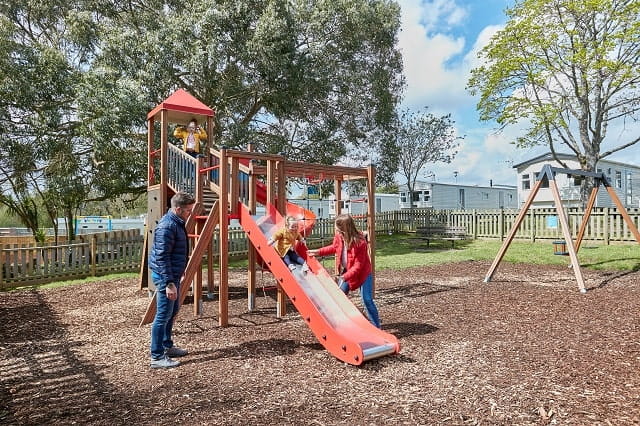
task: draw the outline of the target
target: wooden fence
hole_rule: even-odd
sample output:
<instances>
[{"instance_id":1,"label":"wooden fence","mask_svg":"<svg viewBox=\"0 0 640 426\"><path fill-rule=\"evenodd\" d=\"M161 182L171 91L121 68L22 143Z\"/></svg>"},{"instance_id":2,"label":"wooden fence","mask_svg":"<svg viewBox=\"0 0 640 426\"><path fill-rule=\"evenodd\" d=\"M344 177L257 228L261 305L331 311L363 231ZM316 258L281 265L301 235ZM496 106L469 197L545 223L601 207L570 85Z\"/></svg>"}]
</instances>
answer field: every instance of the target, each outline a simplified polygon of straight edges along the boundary
<instances>
[{"instance_id":1,"label":"wooden fence","mask_svg":"<svg viewBox=\"0 0 640 426\"><path fill-rule=\"evenodd\" d=\"M70 244L28 244L24 245L10 244L1 244L0 259L2 266L0 277L0 289L121 272L139 272L143 241L137 230L82 235ZM418 227L436 222L465 228L470 238L503 239L514 224L518 211L514 210L456 211L437 211L424 209L380 213L376 215L376 234L412 232ZM615 209L599 208L593 211L589 220L584 239L603 243L636 241L621 216ZM514 238L532 241L563 238L554 209L532 209L528 213ZM312 235L306 237L308 245L313 248L329 244L334 234L333 220L323 219L317 221ZM232 229L229 235L229 258L243 258L247 256L248 241L242 229ZM568 209L568 217L572 235L576 235L583 216L582 210ZM636 227L640 227L640 209L633 209L628 212ZM359 229L366 229L366 217L355 217ZM218 253L218 235L213 238L213 252Z\"/></svg>"},{"instance_id":2,"label":"wooden fence","mask_svg":"<svg viewBox=\"0 0 640 426\"><path fill-rule=\"evenodd\" d=\"M133 272L139 270L142 250L143 238L137 229L83 235L71 243L55 245L51 243L39 244L2 244L0 252L0 259L2 266L0 277L0 289L26 285L32 285L50 282L104 275L119 272Z\"/></svg>"},{"instance_id":3,"label":"wooden fence","mask_svg":"<svg viewBox=\"0 0 640 426\"><path fill-rule=\"evenodd\" d=\"M515 210L459 210L437 211L425 209L417 209L412 212L407 210L383 213L376 215L376 232L400 232L415 231L416 226L425 226L432 221L452 226L464 227L471 238L503 239L513 226L519 211ZM615 208L594 208L588 221L583 240L598 241L603 243L636 241L620 213ZM562 238L562 232L555 209L530 209L515 236L516 239L525 239L531 241ZM566 209L571 234L575 237L581 224L584 213L582 209L573 209ZM640 209L628 209L628 213L636 227L640 229Z\"/></svg>"}]
</instances>

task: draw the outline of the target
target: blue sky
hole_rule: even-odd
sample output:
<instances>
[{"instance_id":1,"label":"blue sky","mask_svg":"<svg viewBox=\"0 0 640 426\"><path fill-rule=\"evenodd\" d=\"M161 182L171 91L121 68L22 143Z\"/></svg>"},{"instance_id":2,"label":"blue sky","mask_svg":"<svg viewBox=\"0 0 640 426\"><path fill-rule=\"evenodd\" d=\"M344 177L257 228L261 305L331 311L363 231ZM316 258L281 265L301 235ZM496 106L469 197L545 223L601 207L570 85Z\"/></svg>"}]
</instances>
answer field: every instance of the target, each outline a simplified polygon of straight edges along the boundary
<instances>
[{"instance_id":1,"label":"blue sky","mask_svg":"<svg viewBox=\"0 0 640 426\"><path fill-rule=\"evenodd\" d=\"M506 22L505 8L513 4L511 0L397 0L402 9L402 30L399 36L399 47L403 55L404 71L408 85L402 107L418 111L428 105L430 112L438 116L451 113L458 135L466 135L458 154L451 164L429 164L425 169L434 173L436 181L446 183L459 183L473 185L488 185L491 178L495 184L516 184L516 172L511 166L548 150L542 147L526 150L516 148L510 143L518 133L518 128L509 128L497 133L495 123L480 121L475 107L478 100L467 93L465 89L470 70L478 65L477 53ZM608 159L638 164L640 160L640 147L634 147ZM404 184L403 178L398 175L398 182ZM423 176L422 180L432 180Z\"/></svg>"}]
</instances>

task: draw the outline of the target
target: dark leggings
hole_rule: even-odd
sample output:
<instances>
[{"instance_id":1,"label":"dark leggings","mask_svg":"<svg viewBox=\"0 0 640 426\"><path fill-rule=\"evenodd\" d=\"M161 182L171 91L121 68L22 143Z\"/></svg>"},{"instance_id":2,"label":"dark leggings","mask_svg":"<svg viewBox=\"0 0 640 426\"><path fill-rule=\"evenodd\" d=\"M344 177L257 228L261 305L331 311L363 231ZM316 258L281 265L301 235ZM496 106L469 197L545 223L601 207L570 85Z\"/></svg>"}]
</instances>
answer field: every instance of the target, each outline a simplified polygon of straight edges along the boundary
<instances>
[{"instance_id":1,"label":"dark leggings","mask_svg":"<svg viewBox=\"0 0 640 426\"><path fill-rule=\"evenodd\" d=\"M297 254L294 250L290 249L289 249L282 259L283 259L284 263L288 266L292 264L296 264L303 265L305 262L303 258Z\"/></svg>"}]
</instances>

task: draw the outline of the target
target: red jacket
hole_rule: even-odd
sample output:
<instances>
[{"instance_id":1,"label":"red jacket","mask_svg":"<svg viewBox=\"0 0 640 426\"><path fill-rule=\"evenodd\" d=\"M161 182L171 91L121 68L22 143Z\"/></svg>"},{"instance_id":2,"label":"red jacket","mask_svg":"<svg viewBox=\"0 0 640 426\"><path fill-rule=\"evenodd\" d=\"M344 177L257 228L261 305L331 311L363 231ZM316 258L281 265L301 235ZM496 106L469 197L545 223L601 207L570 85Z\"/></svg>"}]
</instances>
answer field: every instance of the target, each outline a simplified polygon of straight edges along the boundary
<instances>
[{"instance_id":1,"label":"red jacket","mask_svg":"<svg viewBox=\"0 0 640 426\"><path fill-rule=\"evenodd\" d=\"M361 238L347 248L347 263L346 272L341 276L349 285L350 290L355 290L361 286L371 272L371 264L368 252L368 245L365 239ZM336 234L331 245L320 248L317 252L318 256L326 256L334 253L336 257L336 270L338 274L341 269L340 261L344 244L344 240L341 234Z\"/></svg>"}]
</instances>

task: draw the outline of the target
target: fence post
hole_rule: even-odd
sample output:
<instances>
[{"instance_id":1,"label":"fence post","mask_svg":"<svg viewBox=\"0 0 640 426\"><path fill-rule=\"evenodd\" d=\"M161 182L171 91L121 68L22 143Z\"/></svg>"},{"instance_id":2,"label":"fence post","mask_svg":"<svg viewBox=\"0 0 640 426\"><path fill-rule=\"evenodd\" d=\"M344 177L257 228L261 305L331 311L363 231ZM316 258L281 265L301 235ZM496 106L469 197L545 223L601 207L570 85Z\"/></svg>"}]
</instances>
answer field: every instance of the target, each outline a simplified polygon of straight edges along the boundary
<instances>
[{"instance_id":1,"label":"fence post","mask_svg":"<svg viewBox=\"0 0 640 426\"><path fill-rule=\"evenodd\" d=\"M477 226L477 222L478 218L476 209L473 209L472 214L471 232L473 237L473 239L477 239L478 235Z\"/></svg>"},{"instance_id":2,"label":"fence post","mask_svg":"<svg viewBox=\"0 0 640 426\"><path fill-rule=\"evenodd\" d=\"M609 208L607 207L603 209L603 238L606 245L610 245L610 234L609 229L610 223Z\"/></svg>"},{"instance_id":3,"label":"fence post","mask_svg":"<svg viewBox=\"0 0 640 426\"><path fill-rule=\"evenodd\" d=\"M97 276L96 271L97 273L97 234L92 234L91 238L90 247L90 255L91 259L90 266L90 272L91 276Z\"/></svg>"},{"instance_id":4,"label":"fence post","mask_svg":"<svg viewBox=\"0 0 640 426\"><path fill-rule=\"evenodd\" d=\"M5 262L3 254L4 245L0 243L0 290L4 288L4 280Z\"/></svg>"},{"instance_id":5,"label":"fence post","mask_svg":"<svg viewBox=\"0 0 640 426\"><path fill-rule=\"evenodd\" d=\"M499 226L499 236L502 242L504 239L504 210L502 207L500 210L498 228Z\"/></svg>"},{"instance_id":6,"label":"fence post","mask_svg":"<svg viewBox=\"0 0 640 426\"><path fill-rule=\"evenodd\" d=\"M530 219L530 228L531 226L530 235L531 242L535 242L536 238L536 232L537 222L536 218L535 209L529 209Z\"/></svg>"}]
</instances>

